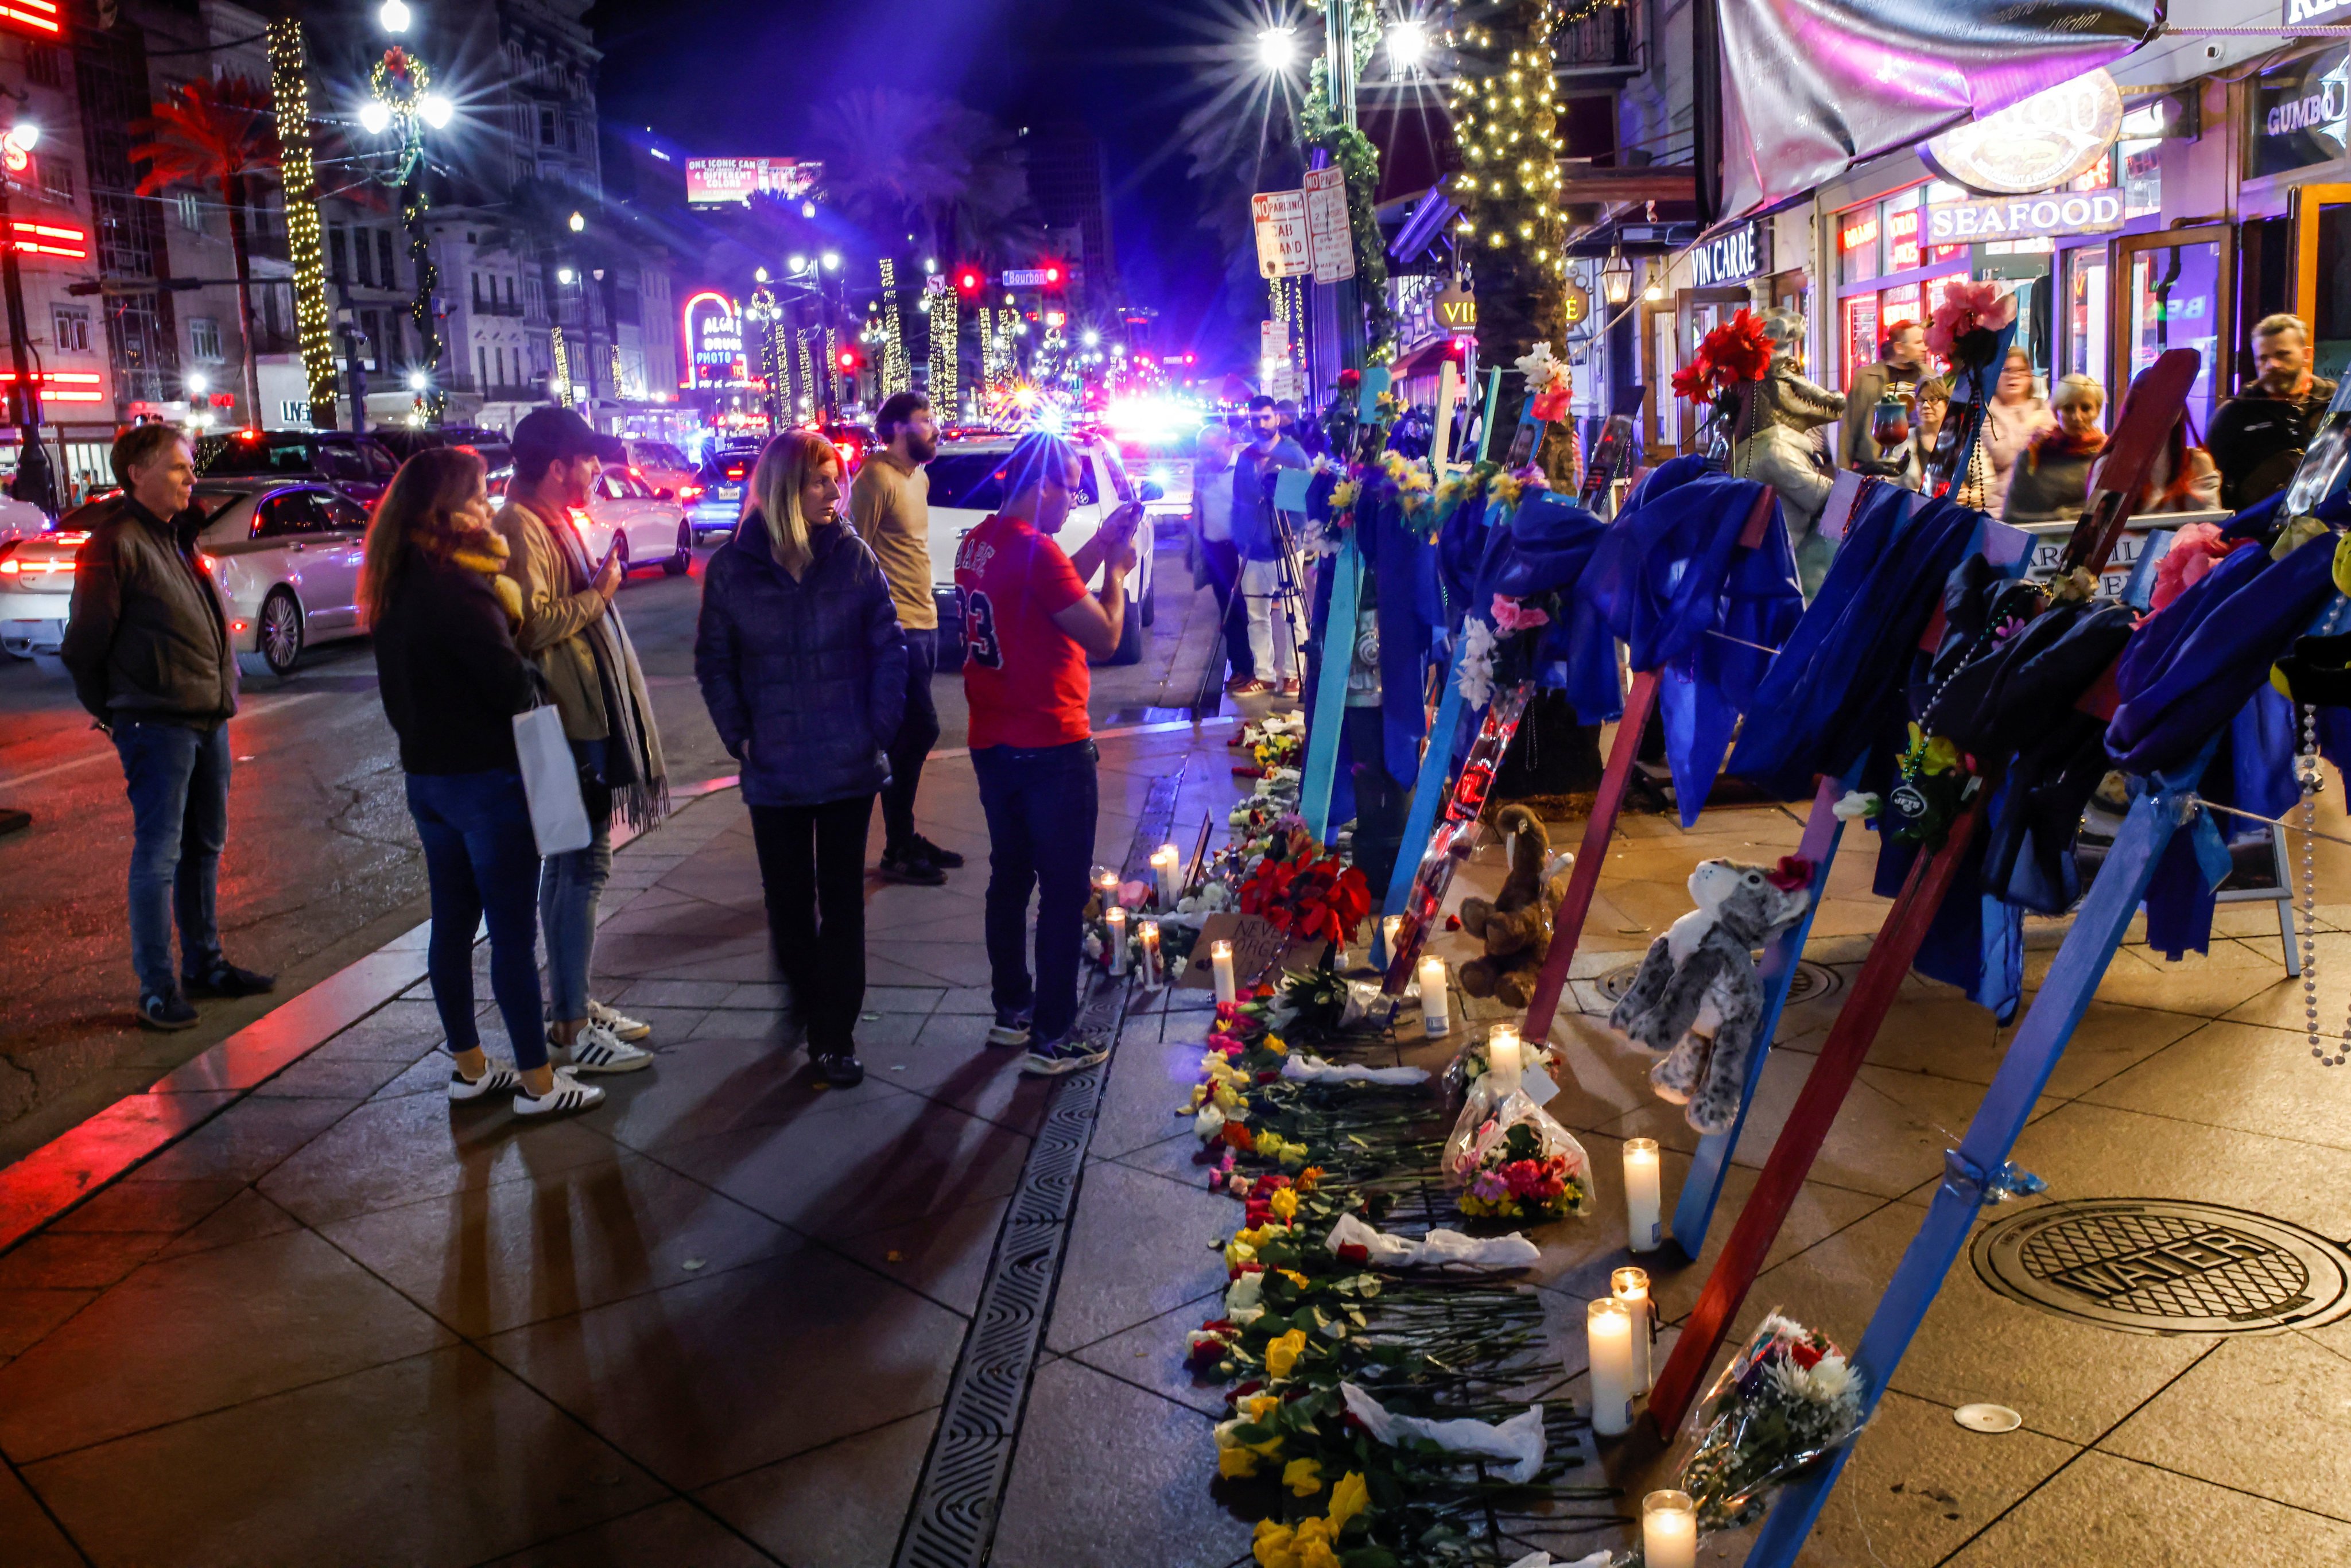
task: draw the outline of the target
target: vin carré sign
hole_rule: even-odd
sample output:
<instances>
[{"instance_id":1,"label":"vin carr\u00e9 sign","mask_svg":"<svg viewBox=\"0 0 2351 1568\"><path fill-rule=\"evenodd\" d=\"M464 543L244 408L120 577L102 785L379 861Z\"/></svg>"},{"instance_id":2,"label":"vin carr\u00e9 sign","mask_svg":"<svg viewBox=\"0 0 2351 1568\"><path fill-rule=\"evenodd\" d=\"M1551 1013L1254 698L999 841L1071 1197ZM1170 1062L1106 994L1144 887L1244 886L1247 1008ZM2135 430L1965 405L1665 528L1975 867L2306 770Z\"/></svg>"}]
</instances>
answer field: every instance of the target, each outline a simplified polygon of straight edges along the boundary
<instances>
[{"instance_id":1,"label":"vin carr\u00e9 sign","mask_svg":"<svg viewBox=\"0 0 2351 1568\"><path fill-rule=\"evenodd\" d=\"M1688 255L1692 287L1700 288L1744 282L1770 269L1770 235L1760 223L1750 222L1699 243Z\"/></svg>"}]
</instances>

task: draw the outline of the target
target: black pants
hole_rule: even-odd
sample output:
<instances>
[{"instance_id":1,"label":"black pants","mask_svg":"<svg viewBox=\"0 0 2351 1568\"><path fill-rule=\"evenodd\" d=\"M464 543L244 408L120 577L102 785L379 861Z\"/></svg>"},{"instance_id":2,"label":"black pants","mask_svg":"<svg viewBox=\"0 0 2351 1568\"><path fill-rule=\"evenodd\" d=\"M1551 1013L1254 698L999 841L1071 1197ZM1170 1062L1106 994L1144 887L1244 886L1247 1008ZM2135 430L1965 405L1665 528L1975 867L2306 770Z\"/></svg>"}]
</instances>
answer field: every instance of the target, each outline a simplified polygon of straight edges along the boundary
<instances>
[{"instance_id":1,"label":"black pants","mask_svg":"<svg viewBox=\"0 0 2351 1568\"><path fill-rule=\"evenodd\" d=\"M880 795L887 846L898 847L915 835L914 803L926 756L942 734L931 686L936 658L937 631L907 629L904 633L906 644L908 685L904 715L898 731L887 752L893 776Z\"/></svg>"},{"instance_id":2,"label":"black pants","mask_svg":"<svg viewBox=\"0 0 2351 1568\"><path fill-rule=\"evenodd\" d=\"M1236 546L1228 540L1203 540L1201 546L1205 561L1219 607L1228 662L1233 680L1254 676L1255 667L1248 633L1245 604L1239 593L1240 559Z\"/></svg>"},{"instance_id":3,"label":"black pants","mask_svg":"<svg viewBox=\"0 0 2351 1568\"><path fill-rule=\"evenodd\" d=\"M1070 1031L1077 1009L1077 985L1099 802L1095 746L1083 741L1046 748L983 747L973 750L972 759L990 837L990 877L985 897L984 928L992 977L991 1003L1005 1013L1033 1009L1034 1039L1056 1041ZM1027 908L1033 889L1038 897L1035 980L1032 988L1026 943Z\"/></svg>"},{"instance_id":4,"label":"black pants","mask_svg":"<svg viewBox=\"0 0 2351 1568\"><path fill-rule=\"evenodd\" d=\"M812 1056L851 1051L865 988L863 860L874 797L868 795L811 807L749 807L775 956L791 988Z\"/></svg>"}]
</instances>

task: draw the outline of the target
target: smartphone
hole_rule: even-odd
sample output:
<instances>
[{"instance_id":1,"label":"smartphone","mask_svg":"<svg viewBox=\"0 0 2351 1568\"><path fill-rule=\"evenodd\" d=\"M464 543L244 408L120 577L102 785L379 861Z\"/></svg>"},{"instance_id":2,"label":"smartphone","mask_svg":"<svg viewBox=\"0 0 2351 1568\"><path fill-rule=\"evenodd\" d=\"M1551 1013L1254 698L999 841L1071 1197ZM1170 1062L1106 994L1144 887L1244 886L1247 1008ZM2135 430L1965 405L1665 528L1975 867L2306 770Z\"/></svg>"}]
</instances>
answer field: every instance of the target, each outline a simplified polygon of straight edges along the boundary
<instances>
[{"instance_id":1,"label":"smartphone","mask_svg":"<svg viewBox=\"0 0 2351 1568\"><path fill-rule=\"evenodd\" d=\"M619 553L622 546L624 536L616 528L611 543L591 574L591 580L600 578Z\"/></svg>"}]
</instances>

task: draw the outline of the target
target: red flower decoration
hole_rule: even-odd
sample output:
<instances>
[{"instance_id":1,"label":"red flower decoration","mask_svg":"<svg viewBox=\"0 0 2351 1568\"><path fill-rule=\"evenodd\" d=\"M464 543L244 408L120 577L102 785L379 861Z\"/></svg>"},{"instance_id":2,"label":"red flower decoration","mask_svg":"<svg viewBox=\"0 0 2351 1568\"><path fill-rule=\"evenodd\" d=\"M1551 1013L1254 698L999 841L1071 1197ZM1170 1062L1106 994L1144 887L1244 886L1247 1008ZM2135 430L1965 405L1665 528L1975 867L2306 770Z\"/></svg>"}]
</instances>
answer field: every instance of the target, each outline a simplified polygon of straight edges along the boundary
<instances>
[{"instance_id":1,"label":"red flower decoration","mask_svg":"<svg viewBox=\"0 0 2351 1568\"><path fill-rule=\"evenodd\" d=\"M1796 892L1809 887L1815 869L1813 862L1802 857L1789 855L1782 858L1773 869L1766 873L1766 878L1772 885L1785 892Z\"/></svg>"},{"instance_id":2,"label":"red flower decoration","mask_svg":"<svg viewBox=\"0 0 2351 1568\"><path fill-rule=\"evenodd\" d=\"M1368 1264L1369 1259L1367 1248L1361 1244L1348 1243L1336 1248L1336 1255L1343 1260L1359 1265Z\"/></svg>"}]
</instances>

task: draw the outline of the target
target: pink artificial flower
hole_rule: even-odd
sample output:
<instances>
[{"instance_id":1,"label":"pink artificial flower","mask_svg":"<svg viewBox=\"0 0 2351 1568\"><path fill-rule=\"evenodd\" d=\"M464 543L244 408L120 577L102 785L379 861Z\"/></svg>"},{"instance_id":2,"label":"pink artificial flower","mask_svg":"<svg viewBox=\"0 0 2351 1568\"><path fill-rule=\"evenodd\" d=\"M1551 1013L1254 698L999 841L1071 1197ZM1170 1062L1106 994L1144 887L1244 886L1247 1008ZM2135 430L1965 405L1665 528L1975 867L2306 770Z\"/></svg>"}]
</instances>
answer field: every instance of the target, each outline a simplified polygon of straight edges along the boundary
<instances>
[{"instance_id":1,"label":"pink artificial flower","mask_svg":"<svg viewBox=\"0 0 2351 1568\"><path fill-rule=\"evenodd\" d=\"M1947 283L1942 302L1935 308L1925 334L1928 348L1941 358L1952 358L1958 339L1975 329L1996 331L2015 320L2017 307L2013 293L2002 294L1993 281L1956 278Z\"/></svg>"},{"instance_id":2,"label":"pink artificial flower","mask_svg":"<svg viewBox=\"0 0 2351 1568\"><path fill-rule=\"evenodd\" d=\"M1149 903L1154 890L1149 884L1138 880L1122 883L1117 891L1117 902L1123 906L1131 910L1142 908Z\"/></svg>"},{"instance_id":3,"label":"pink artificial flower","mask_svg":"<svg viewBox=\"0 0 2351 1568\"><path fill-rule=\"evenodd\" d=\"M1520 601L1497 592L1493 597L1491 612L1497 627L1507 634L1547 625L1550 621L1547 612L1538 608L1529 609Z\"/></svg>"}]
</instances>

